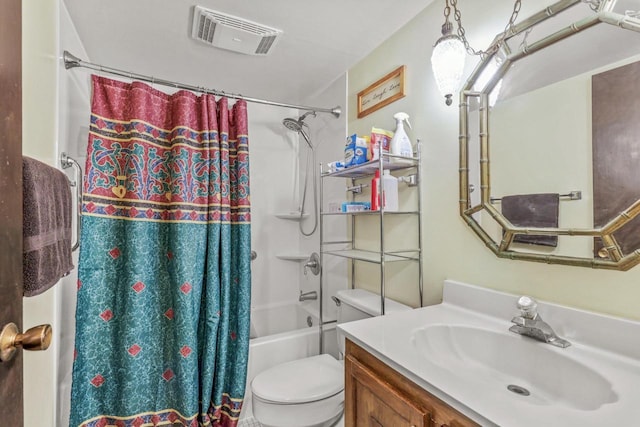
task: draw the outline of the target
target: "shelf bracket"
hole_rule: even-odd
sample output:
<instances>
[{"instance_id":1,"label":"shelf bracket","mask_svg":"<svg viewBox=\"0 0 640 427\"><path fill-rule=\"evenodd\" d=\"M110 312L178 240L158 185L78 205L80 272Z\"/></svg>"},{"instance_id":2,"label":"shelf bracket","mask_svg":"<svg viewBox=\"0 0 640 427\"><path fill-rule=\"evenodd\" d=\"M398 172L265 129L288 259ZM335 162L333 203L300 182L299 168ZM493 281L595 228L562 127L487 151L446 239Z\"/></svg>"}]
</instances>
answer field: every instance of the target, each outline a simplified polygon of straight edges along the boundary
<instances>
[{"instance_id":1,"label":"shelf bracket","mask_svg":"<svg viewBox=\"0 0 640 427\"><path fill-rule=\"evenodd\" d=\"M414 174L410 175L397 177L400 182L405 182L408 186L409 187L414 187L418 186L417 174Z\"/></svg>"},{"instance_id":2,"label":"shelf bracket","mask_svg":"<svg viewBox=\"0 0 640 427\"><path fill-rule=\"evenodd\" d=\"M363 189L369 186L369 184L361 184L357 185L349 187L346 188L346 191L349 191L355 194L359 194L362 193Z\"/></svg>"}]
</instances>

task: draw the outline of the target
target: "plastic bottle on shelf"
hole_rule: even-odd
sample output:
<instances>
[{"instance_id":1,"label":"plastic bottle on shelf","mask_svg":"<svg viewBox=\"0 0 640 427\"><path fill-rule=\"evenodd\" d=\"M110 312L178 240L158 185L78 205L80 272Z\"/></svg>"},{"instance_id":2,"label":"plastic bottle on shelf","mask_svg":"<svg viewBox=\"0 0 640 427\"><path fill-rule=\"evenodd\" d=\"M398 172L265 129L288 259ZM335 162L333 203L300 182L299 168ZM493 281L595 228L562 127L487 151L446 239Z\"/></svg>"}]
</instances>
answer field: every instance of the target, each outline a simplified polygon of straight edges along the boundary
<instances>
[{"instance_id":1,"label":"plastic bottle on shelf","mask_svg":"<svg viewBox=\"0 0 640 427\"><path fill-rule=\"evenodd\" d=\"M382 179L382 183L384 190L384 203L383 203L385 211L399 211L398 183L398 179L392 175L391 175L389 170L385 170Z\"/></svg>"},{"instance_id":2,"label":"plastic bottle on shelf","mask_svg":"<svg viewBox=\"0 0 640 427\"><path fill-rule=\"evenodd\" d=\"M374 177L371 181L371 211L375 211L379 210L381 205L380 202L380 171L376 169Z\"/></svg>"},{"instance_id":3,"label":"plastic bottle on shelf","mask_svg":"<svg viewBox=\"0 0 640 427\"><path fill-rule=\"evenodd\" d=\"M390 153L393 155L412 158L413 156L413 151L411 142L404 129L403 122L406 121L410 129L411 127L409 120L409 115L403 112L399 112L394 115L396 122L396 129L393 137L390 143Z\"/></svg>"}]
</instances>

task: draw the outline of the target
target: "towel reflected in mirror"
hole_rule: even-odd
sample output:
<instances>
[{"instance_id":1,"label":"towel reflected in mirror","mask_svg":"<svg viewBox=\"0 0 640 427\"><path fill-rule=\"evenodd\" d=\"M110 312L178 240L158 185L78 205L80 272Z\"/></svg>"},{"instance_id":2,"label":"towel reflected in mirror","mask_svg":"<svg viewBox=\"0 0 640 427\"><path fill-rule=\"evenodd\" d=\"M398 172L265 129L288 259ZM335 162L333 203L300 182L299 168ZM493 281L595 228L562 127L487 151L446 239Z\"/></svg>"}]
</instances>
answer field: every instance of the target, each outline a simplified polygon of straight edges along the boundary
<instances>
[{"instance_id":1,"label":"towel reflected in mirror","mask_svg":"<svg viewBox=\"0 0 640 427\"><path fill-rule=\"evenodd\" d=\"M559 207L559 193L542 193L540 194L531 194L504 196L501 201L502 213L512 224L519 227L532 228L558 227ZM558 236L540 235L515 235L513 243L520 243L545 246L557 247L558 240Z\"/></svg>"}]
</instances>

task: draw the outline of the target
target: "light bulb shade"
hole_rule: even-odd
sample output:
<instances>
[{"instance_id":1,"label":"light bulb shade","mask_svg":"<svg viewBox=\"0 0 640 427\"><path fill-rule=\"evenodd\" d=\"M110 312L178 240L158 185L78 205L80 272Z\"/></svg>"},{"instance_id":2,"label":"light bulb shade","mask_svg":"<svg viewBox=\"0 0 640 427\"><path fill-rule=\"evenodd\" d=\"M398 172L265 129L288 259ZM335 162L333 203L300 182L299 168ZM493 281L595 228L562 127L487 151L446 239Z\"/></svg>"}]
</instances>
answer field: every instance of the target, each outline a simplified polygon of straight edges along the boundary
<instances>
[{"instance_id":1,"label":"light bulb shade","mask_svg":"<svg viewBox=\"0 0 640 427\"><path fill-rule=\"evenodd\" d=\"M466 51L464 45L457 35L447 35L438 40L433 50L431 58L432 68L438 88L441 93L447 100L447 105L451 104L450 100L452 95L459 90L464 69L464 65L466 56Z\"/></svg>"}]
</instances>

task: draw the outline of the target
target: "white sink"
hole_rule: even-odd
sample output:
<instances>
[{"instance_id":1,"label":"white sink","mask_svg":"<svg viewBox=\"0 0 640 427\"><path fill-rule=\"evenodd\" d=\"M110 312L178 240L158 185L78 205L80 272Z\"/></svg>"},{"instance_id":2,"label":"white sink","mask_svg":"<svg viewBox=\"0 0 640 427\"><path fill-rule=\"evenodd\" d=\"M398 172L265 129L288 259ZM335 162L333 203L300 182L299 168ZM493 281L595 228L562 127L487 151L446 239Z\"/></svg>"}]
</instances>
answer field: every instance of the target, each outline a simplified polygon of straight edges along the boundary
<instances>
[{"instance_id":1,"label":"white sink","mask_svg":"<svg viewBox=\"0 0 640 427\"><path fill-rule=\"evenodd\" d=\"M509 331L511 320L518 312L518 296L453 281L445 281L442 304L338 325L345 336L424 389L484 427L600 427L606 425L640 426L640 322L612 317L539 301L538 312L560 337L569 341L572 345L563 349Z\"/></svg>"},{"instance_id":2,"label":"white sink","mask_svg":"<svg viewBox=\"0 0 640 427\"><path fill-rule=\"evenodd\" d=\"M458 377L463 376L466 380L483 383L484 387L508 389L513 392L504 395L535 405L564 405L574 409L586 411L597 410L603 405L617 401L618 397L609 381L593 369L569 357L569 351L506 331L498 331L461 325L434 324L414 330L411 340L414 347L425 361Z\"/></svg>"}]
</instances>

